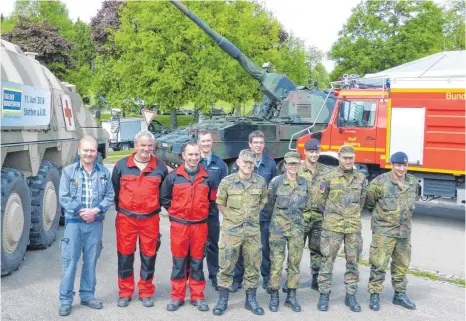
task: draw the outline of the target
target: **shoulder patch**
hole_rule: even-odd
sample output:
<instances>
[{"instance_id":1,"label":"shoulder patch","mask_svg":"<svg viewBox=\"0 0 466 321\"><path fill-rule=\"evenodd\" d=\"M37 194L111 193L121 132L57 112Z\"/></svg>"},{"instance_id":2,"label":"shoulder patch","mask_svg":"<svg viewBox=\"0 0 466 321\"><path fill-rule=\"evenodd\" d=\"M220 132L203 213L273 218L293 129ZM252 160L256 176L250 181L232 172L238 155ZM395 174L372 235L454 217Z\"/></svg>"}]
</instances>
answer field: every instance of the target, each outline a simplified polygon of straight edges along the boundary
<instances>
[{"instance_id":1,"label":"shoulder patch","mask_svg":"<svg viewBox=\"0 0 466 321\"><path fill-rule=\"evenodd\" d=\"M322 182L319 187L320 192L323 193L325 192L326 188L326 184L323 182Z\"/></svg>"}]
</instances>

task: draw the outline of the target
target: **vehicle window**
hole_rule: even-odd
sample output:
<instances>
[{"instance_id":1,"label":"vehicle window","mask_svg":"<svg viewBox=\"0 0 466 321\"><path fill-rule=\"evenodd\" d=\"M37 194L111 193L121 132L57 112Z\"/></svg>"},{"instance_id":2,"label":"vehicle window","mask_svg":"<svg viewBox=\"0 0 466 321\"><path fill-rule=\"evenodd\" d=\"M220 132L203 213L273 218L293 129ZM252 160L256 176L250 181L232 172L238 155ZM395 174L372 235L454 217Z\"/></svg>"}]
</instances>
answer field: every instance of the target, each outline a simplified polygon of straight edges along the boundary
<instances>
[{"instance_id":1,"label":"vehicle window","mask_svg":"<svg viewBox=\"0 0 466 321\"><path fill-rule=\"evenodd\" d=\"M376 106L376 102L372 101L342 101L340 107L340 111L339 115L342 126L347 127L371 127L374 125L375 117Z\"/></svg>"}]
</instances>

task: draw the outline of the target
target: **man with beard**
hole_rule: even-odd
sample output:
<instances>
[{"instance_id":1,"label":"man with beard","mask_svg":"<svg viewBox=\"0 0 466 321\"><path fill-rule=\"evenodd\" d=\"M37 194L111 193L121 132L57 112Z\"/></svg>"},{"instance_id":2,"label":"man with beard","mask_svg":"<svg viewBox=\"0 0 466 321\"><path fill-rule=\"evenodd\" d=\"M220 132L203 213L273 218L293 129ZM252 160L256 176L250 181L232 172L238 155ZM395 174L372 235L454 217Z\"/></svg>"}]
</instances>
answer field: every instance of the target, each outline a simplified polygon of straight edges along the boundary
<instances>
[{"instance_id":1,"label":"man with beard","mask_svg":"<svg viewBox=\"0 0 466 321\"><path fill-rule=\"evenodd\" d=\"M265 148L265 136L263 132L259 131L254 131L249 136L249 146L251 150L257 156L254 165L254 173L263 177L267 186L270 182L277 174L276 162L271 158L263 153ZM263 279L262 287L270 293L268 286L270 278L270 259L269 236L270 214L266 207L260 212L260 226L262 250L261 274ZM232 285L231 291L235 292L242 287L244 272L244 260L241 253L234 271L234 281ZM234 173L239 169L236 163L232 171Z\"/></svg>"},{"instance_id":2,"label":"man with beard","mask_svg":"<svg viewBox=\"0 0 466 321\"><path fill-rule=\"evenodd\" d=\"M150 131L141 131L136 136L134 140L136 152L129 156L124 158L117 162L113 170L112 181L115 191L115 202L117 214L116 219L117 252L118 256L118 275L119 297L117 303L118 307L127 307L132 298L135 287L133 271L134 255L138 238L139 242L141 265L140 279L138 284L139 292L139 299L144 307L153 307L152 297L155 291L153 280L157 251L160 244L159 232L160 194L160 187L168 172L166 165L154 156L155 139Z\"/></svg>"},{"instance_id":3,"label":"man with beard","mask_svg":"<svg viewBox=\"0 0 466 321\"><path fill-rule=\"evenodd\" d=\"M203 263L207 250L206 246L208 231L207 222L210 208L215 200L216 192L207 172L200 164L200 149L196 142L187 142L183 149L182 156L185 162L170 173L162 184L161 193L161 204L168 211L170 222L170 239L173 262L171 281L172 286L171 299L167 306L167 311L175 311L184 304L186 292L186 282L188 278L191 300L191 304L197 307L198 311L208 311L209 307L205 301L204 290L206 283L203 270ZM189 277L187 273L187 265L189 261Z\"/></svg>"},{"instance_id":4,"label":"man with beard","mask_svg":"<svg viewBox=\"0 0 466 321\"><path fill-rule=\"evenodd\" d=\"M222 160L212 152L213 139L211 131L201 130L198 134L198 144L200 148L201 156L201 164L207 171L214 190L217 190L221 180L228 174L228 168L224 161ZM209 209L209 215L207 223L208 227L208 238L207 242L208 246L208 250L206 259L208 267L209 275L213 287L218 291L217 279L217 275L219 267L218 262L218 254L219 250L218 246L220 231L219 211L216 203L212 203Z\"/></svg>"},{"instance_id":5,"label":"man with beard","mask_svg":"<svg viewBox=\"0 0 466 321\"><path fill-rule=\"evenodd\" d=\"M64 168L61 177L59 191L60 203L65 212L65 229L63 238L61 242L61 250L63 262L62 277L59 293L60 302L59 315L66 316L71 313L74 294L74 287L77 265L82 251L83 255L83 265L81 274L80 291L81 304L94 309L104 308L102 302L94 298L96 282L96 265L101 253L104 214L113 203L114 191L110 179L110 172L102 165L96 162L97 154L97 141L91 136L84 136L78 146L79 161Z\"/></svg>"},{"instance_id":6,"label":"man with beard","mask_svg":"<svg viewBox=\"0 0 466 321\"><path fill-rule=\"evenodd\" d=\"M320 295L317 308L321 311L328 311L328 303L332 285L332 274L334 262L343 241L346 260L346 268L345 279L346 293L345 304L354 312L360 312L361 308L355 296L358 287L359 275L358 265L359 257L362 251L361 220L361 212L364 206L367 190L367 181L364 174L354 169L355 155L354 147L350 145L342 145L338 151L339 166L322 176L319 187L324 215L321 237L321 243L322 263L318 279Z\"/></svg>"},{"instance_id":7,"label":"man with beard","mask_svg":"<svg viewBox=\"0 0 466 321\"><path fill-rule=\"evenodd\" d=\"M388 263L391 257L391 269L392 285L395 291L393 304L400 305L408 309L415 310L416 306L406 295L407 280L406 276L411 256L411 226L412 216L419 193L419 184L413 175L407 174L408 166L408 156L403 152L396 152L391 156L392 170L376 177L371 183L367 193L366 204L369 209L373 210L371 226L373 234L369 257L371 269L368 287L370 295L370 309L378 311L380 307L379 293L383 292L383 284Z\"/></svg>"}]
</instances>

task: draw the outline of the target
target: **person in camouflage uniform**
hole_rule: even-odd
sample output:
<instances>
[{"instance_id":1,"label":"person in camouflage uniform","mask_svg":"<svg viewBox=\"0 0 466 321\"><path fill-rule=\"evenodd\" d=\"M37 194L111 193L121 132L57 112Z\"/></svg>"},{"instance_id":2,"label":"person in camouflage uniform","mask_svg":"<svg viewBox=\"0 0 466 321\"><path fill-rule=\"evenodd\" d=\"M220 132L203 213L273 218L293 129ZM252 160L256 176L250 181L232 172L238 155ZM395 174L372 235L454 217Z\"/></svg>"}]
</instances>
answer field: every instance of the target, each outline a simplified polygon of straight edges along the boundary
<instances>
[{"instance_id":1,"label":"person in camouflage uniform","mask_svg":"<svg viewBox=\"0 0 466 321\"><path fill-rule=\"evenodd\" d=\"M342 242L344 242L344 248L346 259L346 270L345 277L346 293L345 304L354 312L360 312L361 308L355 296L359 279L358 261L362 250L361 221L361 212L364 206L367 190L367 181L364 174L354 169L355 153L354 147L350 145L342 145L339 150L339 166L321 177L319 186L320 196L318 201L324 212L323 228L321 236L321 243L322 263L318 279L320 295L318 306L319 311L328 311L328 302L332 284L332 274L334 263Z\"/></svg>"},{"instance_id":2,"label":"person in camouflage uniform","mask_svg":"<svg viewBox=\"0 0 466 321\"><path fill-rule=\"evenodd\" d=\"M378 311L380 307L379 293L383 292L383 284L388 263L391 257L391 267L392 285L395 291L393 303L413 310L417 308L410 300L405 293L407 284L406 274L409 266L411 255L411 221L419 191L419 185L413 175L407 174L408 164L408 156L401 151L393 154L390 160L393 166L391 171L377 176L371 183L367 193L366 205L372 212L371 228L373 233L369 259L371 266L368 288L370 295L370 309Z\"/></svg>"},{"instance_id":3,"label":"person in camouflage uniform","mask_svg":"<svg viewBox=\"0 0 466 321\"><path fill-rule=\"evenodd\" d=\"M242 150L237 160L239 171L224 178L219 184L216 202L223 215L222 230L222 238L219 248L219 271L217 276L219 289L219 299L213 311L214 315L222 315L227 310L229 290L233 282L233 272L239 257L241 248L244 259L244 286L246 290L246 299L245 308L259 315L264 314L264 310L258 304L256 298L256 292L259 282L259 272L261 264L261 240L259 218L261 211L267 203L267 186L263 177L253 173L256 154L250 150Z\"/></svg>"},{"instance_id":4,"label":"person in camouflage uniform","mask_svg":"<svg viewBox=\"0 0 466 321\"><path fill-rule=\"evenodd\" d=\"M272 213L271 218L269 242L271 251L271 277L270 281L271 295L269 306L270 311L277 312L279 304L279 291L286 251L288 247L287 280L288 294L284 304L296 312L301 312L301 307L297 301L296 296L296 290L299 286L300 270L300 264L304 245L302 241L304 233L304 227L303 212L309 200L309 182L304 178L297 174L300 162L301 154L297 152L287 152L284 157L286 173L276 177L269 183L267 210Z\"/></svg>"}]
</instances>

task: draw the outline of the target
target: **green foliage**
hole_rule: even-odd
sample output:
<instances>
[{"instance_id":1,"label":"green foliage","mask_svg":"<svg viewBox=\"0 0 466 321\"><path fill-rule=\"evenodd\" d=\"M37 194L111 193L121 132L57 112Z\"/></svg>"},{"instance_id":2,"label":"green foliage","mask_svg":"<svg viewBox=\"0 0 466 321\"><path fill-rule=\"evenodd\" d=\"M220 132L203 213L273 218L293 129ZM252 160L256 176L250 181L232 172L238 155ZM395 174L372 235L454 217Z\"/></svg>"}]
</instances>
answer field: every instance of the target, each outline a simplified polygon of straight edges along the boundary
<instances>
[{"instance_id":1,"label":"green foliage","mask_svg":"<svg viewBox=\"0 0 466 321\"><path fill-rule=\"evenodd\" d=\"M422 1L412 0L391 1L384 0L380 1L363 1L354 9L352 15L339 33L339 38L332 47L329 56L336 61L336 66L330 77L335 79L345 73L351 74L355 73L363 76L368 73L377 72L442 51L446 49L454 49L461 46L460 25L458 15L454 8L450 13L450 23L448 19L449 14L431 0ZM447 34L444 29L457 36L454 41L446 41ZM463 31L463 48L464 46L464 9L462 23ZM450 28L446 28L449 24Z\"/></svg>"}]
</instances>

